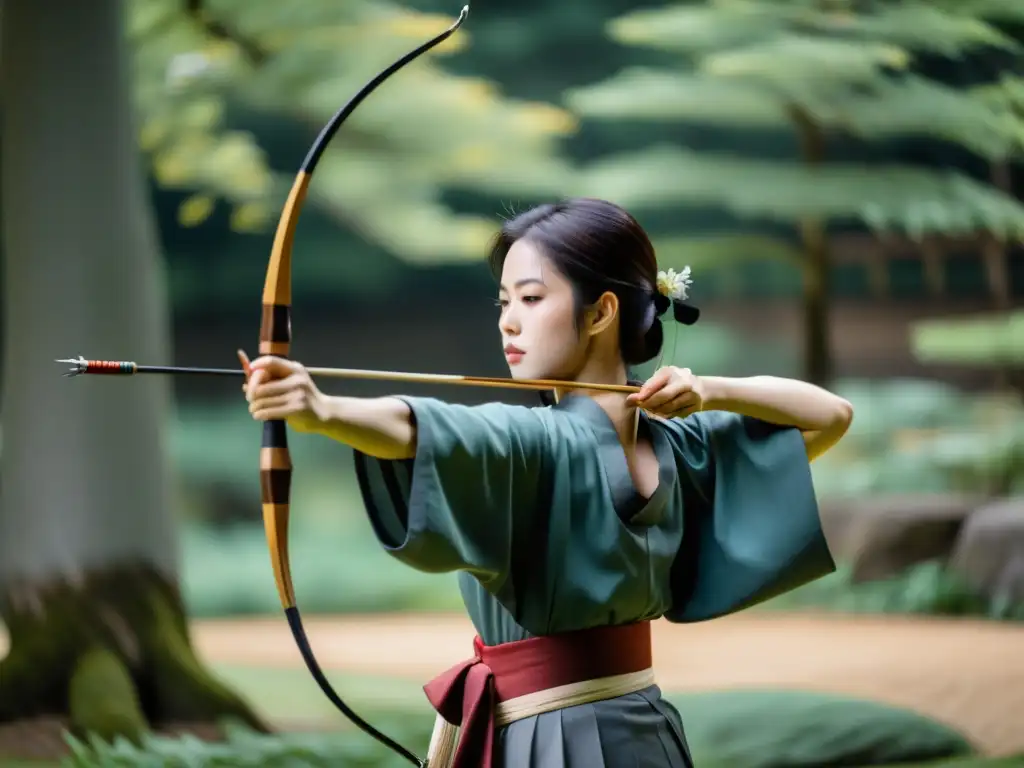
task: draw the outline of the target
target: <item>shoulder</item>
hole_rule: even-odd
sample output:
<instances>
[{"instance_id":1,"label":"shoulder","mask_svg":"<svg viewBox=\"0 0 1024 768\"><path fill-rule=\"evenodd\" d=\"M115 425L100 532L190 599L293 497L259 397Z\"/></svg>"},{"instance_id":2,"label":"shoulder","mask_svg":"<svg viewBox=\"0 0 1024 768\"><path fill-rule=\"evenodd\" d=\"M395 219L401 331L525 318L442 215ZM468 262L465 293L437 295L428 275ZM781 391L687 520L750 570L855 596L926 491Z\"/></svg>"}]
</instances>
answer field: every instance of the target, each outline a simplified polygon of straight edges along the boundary
<instances>
[{"instance_id":1,"label":"shoulder","mask_svg":"<svg viewBox=\"0 0 1024 768\"><path fill-rule=\"evenodd\" d=\"M664 421L666 431L678 459L690 469L718 470L723 466L744 467L744 471L763 471L765 467L778 465L796 459L799 463L806 462L806 453L800 431L794 427L774 424L757 418L725 411L709 411L693 414L684 418Z\"/></svg>"},{"instance_id":2,"label":"shoulder","mask_svg":"<svg viewBox=\"0 0 1024 768\"><path fill-rule=\"evenodd\" d=\"M651 421L662 429L675 447L682 447L705 442L709 429L708 413L702 412L682 418L665 418L651 415Z\"/></svg>"},{"instance_id":3,"label":"shoulder","mask_svg":"<svg viewBox=\"0 0 1024 768\"><path fill-rule=\"evenodd\" d=\"M729 453L733 447L746 442L746 431L749 427L744 417L734 413L723 411L706 411L692 414L683 418L657 419L657 423L662 426L679 464L692 474L712 471L717 459L724 453Z\"/></svg>"},{"instance_id":4,"label":"shoulder","mask_svg":"<svg viewBox=\"0 0 1024 768\"><path fill-rule=\"evenodd\" d=\"M657 419L676 441L701 442L710 445L723 441L746 439L758 439L788 428L758 419L726 411L702 411L683 418Z\"/></svg>"}]
</instances>

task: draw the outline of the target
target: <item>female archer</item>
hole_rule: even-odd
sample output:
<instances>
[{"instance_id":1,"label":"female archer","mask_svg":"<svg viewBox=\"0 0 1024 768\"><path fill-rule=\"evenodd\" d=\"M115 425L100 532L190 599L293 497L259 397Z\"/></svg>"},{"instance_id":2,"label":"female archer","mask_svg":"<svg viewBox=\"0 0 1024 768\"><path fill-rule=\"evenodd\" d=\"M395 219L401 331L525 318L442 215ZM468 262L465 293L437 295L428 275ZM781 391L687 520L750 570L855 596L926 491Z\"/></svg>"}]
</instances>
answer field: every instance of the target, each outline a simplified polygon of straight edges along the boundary
<instances>
[{"instance_id":1,"label":"female archer","mask_svg":"<svg viewBox=\"0 0 1024 768\"><path fill-rule=\"evenodd\" d=\"M685 369L663 367L634 394L577 390L556 391L554 404L533 408L496 403L472 407L416 397L353 398L324 396L298 362L264 356L252 362L246 397L255 420L286 420L295 429L322 434L353 447L361 491L375 536L387 552L416 570L457 573L467 611L477 631L473 657L426 685L426 693L442 719L431 746L432 766L531 768L692 766L679 713L662 698L651 668L650 621L695 622L733 613L820 577L835 569L821 527L809 464L843 437L853 417L850 403L813 385L774 377L730 378L696 375ZM500 285L498 326L512 377L625 385L628 367L657 358L663 344L662 313L690 325L698 311L686 303L687 274L659 273L652 244L633 216L607 201L578 199L537 207L504 224L489 259Z\"/></svg>"}]
</instances>

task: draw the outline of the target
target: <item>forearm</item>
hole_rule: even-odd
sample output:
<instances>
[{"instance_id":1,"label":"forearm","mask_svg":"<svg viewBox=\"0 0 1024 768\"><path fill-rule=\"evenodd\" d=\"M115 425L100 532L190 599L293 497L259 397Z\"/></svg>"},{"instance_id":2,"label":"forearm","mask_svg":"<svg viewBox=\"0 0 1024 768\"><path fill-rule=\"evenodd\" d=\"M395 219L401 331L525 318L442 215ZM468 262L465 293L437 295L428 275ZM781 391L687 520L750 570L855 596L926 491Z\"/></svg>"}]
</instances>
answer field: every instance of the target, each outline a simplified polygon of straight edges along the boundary
<instances>
[{"instance_id":1,"label":"forearm","mask_svg":"<svg viewBox=\"0 0 1024 768\"><path fill-rule=\"evenodd\" d=\"M810 457L815 458L830 448L845 434L852 420L853 410L848 401L820 387L796 380L767 376L757 376L746 378L702 377L705 389L703 410L724 410L760 419L771 423L798 428L804 435Z\"/></svg>"},{"instance_id":2,"label":"forearm","mask_svg":"<svg viewBox=\"0 0 1024 768\"><path fill-rule=\"evenodd\" d=\"M415 455L416 439L416 430L411 409L404 401L394 397L374 398L327 397L325 403L325 418L317 432L375 458L390 460L411 458Z\"/></svg>"},{"instance_id":3,"label":"forearm","mask_svg":"<svg viewBox=\"0 0 1024 768\"><path fill-rule=\"evenodd\" d=\"M705 387L704 410L724 410L761 419L772 423L794 427L808 431L820 431L833 426L837 421L848 420L852 410L847 401L817 386L796 380L767 376L758 376L746 378L701 377Z\"/></svg>"}]
</instances>

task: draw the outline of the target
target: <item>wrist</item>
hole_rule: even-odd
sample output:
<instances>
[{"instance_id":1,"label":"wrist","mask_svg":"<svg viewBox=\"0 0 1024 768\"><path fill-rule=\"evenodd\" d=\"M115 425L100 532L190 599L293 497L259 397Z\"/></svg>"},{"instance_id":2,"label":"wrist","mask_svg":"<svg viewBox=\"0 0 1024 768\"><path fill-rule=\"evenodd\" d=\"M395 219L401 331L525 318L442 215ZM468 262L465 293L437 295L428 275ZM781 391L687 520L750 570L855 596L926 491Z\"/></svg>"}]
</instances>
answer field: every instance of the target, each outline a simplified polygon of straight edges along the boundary
<instances>
[{"instance_id":1,"label":"wrist","mask_svg":"<svg viewBox=\"0 0 1024 768\"><path fill-rule=\"evenodd\" d=\"M730 410L729 405L733 399L731 395L732 389L731 385L732 379L718 376L700 376L702 387L702 410L708 411L715 410Z\"/></svg>"},{"instance_id":2,"label":"wrist","mask_svg":"<svg viewBox=\"0 0 1024 768\"><path fill-rule=\"evenodd\" d=\"M324 436L332 437L344 422L345 405L343 398L321 394L317 399L317 404L314 410L316 417L314 428L315 432Z\"/></svg>"}]
</instances>

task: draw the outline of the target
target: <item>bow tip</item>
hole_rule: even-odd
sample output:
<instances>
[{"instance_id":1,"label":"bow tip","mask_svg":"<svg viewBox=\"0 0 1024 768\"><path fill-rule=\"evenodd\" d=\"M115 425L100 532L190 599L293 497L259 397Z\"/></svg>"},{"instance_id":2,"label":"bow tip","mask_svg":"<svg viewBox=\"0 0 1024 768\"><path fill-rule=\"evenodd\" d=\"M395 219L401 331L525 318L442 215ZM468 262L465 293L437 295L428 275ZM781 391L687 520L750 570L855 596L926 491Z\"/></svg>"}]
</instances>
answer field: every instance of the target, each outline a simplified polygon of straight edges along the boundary
<instances>
[{"instance_id":1,"label":"bow tip","mask_svg":"<svg viewBox=\"0 0 1024 768\"><path fill-rule=\"evenodd\" d=\"M466 19L468 15L470 7L469 4L463 5L463 7L459 15L459 19L460 23Z\"/></svg>"}]
</instances>

